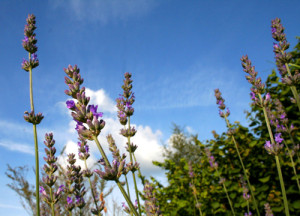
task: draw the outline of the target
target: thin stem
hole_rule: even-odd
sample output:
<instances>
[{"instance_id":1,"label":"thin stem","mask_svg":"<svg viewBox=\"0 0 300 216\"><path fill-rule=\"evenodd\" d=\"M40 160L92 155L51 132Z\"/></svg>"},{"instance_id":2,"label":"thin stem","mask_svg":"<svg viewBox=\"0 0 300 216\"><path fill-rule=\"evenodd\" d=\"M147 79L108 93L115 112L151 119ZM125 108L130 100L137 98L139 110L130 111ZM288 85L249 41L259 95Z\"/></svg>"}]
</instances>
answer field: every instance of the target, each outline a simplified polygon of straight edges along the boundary
<instances>
[{"instance_id":1,"label":"thin stem","mask_svg":"<svg viewBox=\"0 0 300 216\"><path fill-rule=\"evenodd\" d=\"M194 186L195 192L194 194L193 192L194 195L197 207L199 210L200 216L202 216L201 206L198 207L198 205L201 203L198 203L197 195L197 191L193 181L193 178L192 180L192 185Z\"/></svg>"},{"instance_id":2,"label":"thin stem","mask_svg":"<svg viewBox=\"0 0 300 216\"><path fill-rule=\"evenodd\" d=\"M36 126L34 123L33 126L34 139L35 147L35 162L36 180L36 212L37 216L40 216L40 210L39 191L39 159L38 146L37 135ZM29 71L29 82L30 98L30 102L31 110L34 114L34 109L33 94L33 90L32 73L32 69L30 66ZM31 53L29 51L29 63L31 58Z\"/></svg>"},{"instance_id":3,"label":"thin stem","mask_svg":"<svg viewBox=\"0 0 300 216\"><path fill-rule=\"evenodd\" d=\"M119 181L120 180L115 180L115 181L117 184L122 194L126 201L129 206L129 207L135 216L139 216L139 215L136 210L134 206L128 196L124 189ZM95 136L93 136L93 140L94 140L102 156L103 157L106 164L110 169L111 167L111 166L105 153L97 137Z\"/></svg>"},{"instance_id":4,"label":"thin stem","mask_svg":"<svg viewBox=\"0 0 300 216\"><path fill-rule=\"evenodd\" d=\"M89 176L88 179L91 191L95 206L99 216L101 215L101 214L98 209L97 201L95 195L96 197L91 181ZM86 159L87 158L84 158L85 168L87 171L88 169Z\"/></svg>"},{"instance_id":5,"label":"thin stem","mask_svg":"<svg viewBox=\"0 0 300 216\"><path fill-rule=\"evenodd\" d=\"M296 178L297 184L299 190L300 192L300 187L299 180L297 174L296 167L295 169L295 164L293 158L293 157L289 148L288 147L286 142L284 140L284 143L288 152L291 162L294 173Z\"/></svg>"},{"instance_id":6,"label":"thin stem","mask_svg":"<svg viewBox=\"0 0 300 216\"><path fill-rule=\"evenodd\" d=\"M138 190L135 176L135 173L131 171L132 173L134 184L136 196L138 204L139 213L141 216L141 208L139 198ZM128 145L130 158L130 162L133 164L132 152L131 149L130 136L128 136ZM130 117L128 117L128 130L130 130Z\"/></svg>"},{"instance_id":7,"label":"thin stem","mask_svg":"<svg viewBox=\"0 0 300 216\"><path fill-rule=\"evenodd\" d=\"M221 183L223 184L223 188L225 192L229 203L231 208L231 210L234 216L235 216L235 212L233 208L231 200L228 194L227 189L225 185L225 182ZM221 176L217 168L216 169L217 174L219 178L220 180L221 178Z\"/></svg>"},{"instance_id":8,"label":"thin stem","mask_svg":"<svg viewBox=\"0 0 300 216\"><path fill-rule=\"evenodd\" d=\"M279 158L276 154L275 157L275 158L278 172L280 181L281 189L282 189L283 201L284 199L285 212L286 216L287 216L291 215L289 213L288 202L287 200L285 188L282 174L280 164Z\"/></svg>"},{"instance_id":9,"label":"thin stem","mask_svg":"<svg viewBox=\"0 0 300 216\"><path fill-rule=\"evenodd\" d=\"M279 177L281 187L284 203L285 210L286 216L289 216L289 209L286 194L285 190L284 181L282 175L279 158L277 157L279 156L275 155L277 169ZM262 107L263 111L265 119L265 120L269 134L270 138L272 144L275 144L275 142L271 128L268 116L266 110L265 106L263 106ZM262 105L263 105L263 102L261 94L258 94L259 96L260 101Z\"/></svg>"},{"instance_id":10,"label":"thin stem","mask_svg":"<svg viewBox=\"0 0 300 216\"><path fill-rule=\"evenodd\" d=\"M287 125L285 123L285 127L286 127L290 138L292 142L294 149L296 147L295 142L292 136L291 131ZM295 151L298 160L296 161L300 162L299 154L297 150L296 153Z\"/></svg>"},{"instance_id":11,"label":"thin stem","mask_svg":"<svg viewBox=\"0 0 300 216\"><path fill-rule=\"evenodd\" d=\"M249 205L249 200L247 200L247 211L249 216L250 214L249 215L250 210Z\"/></svg>"},{"instance_id":12,"label":"thin stem","mask_svg":"<svg viewBox=\"0 0 300 216\"><path fill-rule=\"evenodd\" d=\"M130 195L129 186L127 178L127 175L125 175L125 180L127 189L127 193L129 197L130 200Z\"/></svg>"},{"instance_id":13,"label":"thin stem","mask_svg":"<svg viewBox=\"0 0 300 216\"><path fill-rule=\"evenodd\" d=\"M138 176L141 180L143 185L145 184L145 180L141 173L140 168L138 170ZM135 162L137 162L134 152L132 154Z\"/></svg>"},{"instance_id":14,"label":"thin stem","mask_svg":"<svg viewBox=\"0 0 300 216\"><path fill-rule=\"evenodd\" d=\"M297 104L299 110L300 112L300 100L299 95L295 86L294 85L290 87L292 92ZM289 64L285 63L285 66L290 77L291 76L292 76L288 65Z\"/></svg>"},{"instance_id":15,"label":"thin stem","mask_svg":"<svg viewBox=\"0 0 300 216\"><path fill-rule=\"evenodd\" d=\"M51 203L50 204L51 208L52 216L55 216L54 205L53 194L52 187L50 187L50 193Z\"/></svg>"},{"instance_id":16,"label":"thin stem","mask_svg":"<svg viewBox=\"0 0 300 216\"><path fill-rule=\"evenodd\" d=\"M241 164L244 174L245 177L248 185L248 187L251 193L252 199L253 197L253 202L258 216L260 215L257 204L254 194L254 193L251 186L246 170L242 159L238 148L237 143L233 135L231 136L232 138L233 143L234 141L235 148L236 150ZM230 124L226 116L225 117L226 123L228 128L230 128Z\"/></svg>"},{"instance_id":17,"label":"thin stem","mask_svg":"<svg viewBox=\"0 0 300 216\"><path fill-rule=\"evenodd\" d=\"M136 210L131 201L127 195L124 189L121 184L117 179L116 182L120 190L128 204L130 208L132 213L136 216L140 216L139 215Z\"/></svg>"},{"instance_id":18,"label":"thin stem","mask_svg":"<svg viewBox=\"0 0 300 216\"><path fill-rule=\"evenodd\" d=\"M295 64L289 63L289 65L299 68L300 68L300 66Z\"/></svg>"}]
</instances>

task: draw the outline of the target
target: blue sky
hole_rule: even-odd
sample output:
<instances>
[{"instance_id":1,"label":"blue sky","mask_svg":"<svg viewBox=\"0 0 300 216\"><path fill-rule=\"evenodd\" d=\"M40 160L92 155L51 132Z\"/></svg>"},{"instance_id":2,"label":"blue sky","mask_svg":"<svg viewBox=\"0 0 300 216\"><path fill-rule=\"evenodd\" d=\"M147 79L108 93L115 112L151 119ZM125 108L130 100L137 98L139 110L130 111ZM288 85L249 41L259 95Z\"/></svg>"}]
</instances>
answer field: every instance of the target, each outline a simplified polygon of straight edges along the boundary
<instances>
[{"instance_id":1,"label":"blue sky","mask_svg":"<svg viewBox=\"0 0 300 216\"><path fill-rule=\"evenodd\" d=\"M77 138L73 129L74 125L64 103L68 98L64 93L65 88L63 68L74 64L78 65L93 103L98 103L100 110L104 112L104 119L107 124L100 139L105 144L105 134L112 132L121 148L124 144L122 139L118 134L119 126L116 119L115 100L121 92L123 74L127 71L133 74L133 90L136 96L135 113L131 121L139 129L134 141L141 147L138 156L147 175L163 176L161 172L151 166L151 160L161 160L161 144L166 143L170 136L173 122L185 127L189 131L199 134L200 141L212 137L211 131L216 130L219 134L225 130L225 125L218 115L213 89L220 88L231 112L230 120L246 123L244 111L250 102L249 93L250 86L245 79L240 62L241 55L248 54L263 80L275 67L272 49L273 42L270 29L271 20L277 17L281 18L292 48L296 45L295 36L300 36L299 19L299 1L198 1L155 0L125 1L120 0L102 1L67 0L29 1L1 0L0 5L1 47L0 58L1 76L0 85L2 104L0 108L0 183L0 215L25 215L17 197L6 185L9 181L4 174L7 164L14 166L27 165L31 168L34 164L32 127L23 120L23 112L30 109L29 99L28 74L20 68L22 60L27 54L21 45L26 16L30 13L36 14L37 23L38 55L41 64L33 73L35 110L44 113L45 118L38 127L41 167L43 163L43 138L45 133L53 130L58 150L67 144L67 151L77 151L74 146ZM95 154L91 160L99 157L92 145ZM34 176L30 173L28 178L33 180Z\"/></svg>"}]
</instances>

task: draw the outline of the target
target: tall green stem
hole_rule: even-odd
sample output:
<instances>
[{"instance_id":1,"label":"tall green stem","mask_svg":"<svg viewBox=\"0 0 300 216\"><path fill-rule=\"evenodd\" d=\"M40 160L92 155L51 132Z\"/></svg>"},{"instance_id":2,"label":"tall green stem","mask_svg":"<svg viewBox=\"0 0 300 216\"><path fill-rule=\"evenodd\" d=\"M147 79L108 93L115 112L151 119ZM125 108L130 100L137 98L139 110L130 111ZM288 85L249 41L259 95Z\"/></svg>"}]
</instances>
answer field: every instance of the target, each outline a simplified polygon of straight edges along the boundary
<instances>
[{"instance_id":1,"label":"tall green stem","mask_svg":"<svg viewBox=\"0 0 300 216\"><path fill-rule=\"evenodd\" d=\"M92 195L95 206L98 213L98 216L101 216L101 213L99 211L96 199L94 190L91 182L90 177L88 177L88 179ZM85 165L85 169L88 170L86 159L86 158L84 159Z\"/></svg>"},{"instance_id":2,"label":"tall green stem","mask_svg":"<svg viewBox=\"0 0 300 216\"><path fill-rule=\"evenodd\" d=\"M237 143L233 135L232 136L231 135L232 139L232 140L235 146L235 148L236 150L241 164L244 174L245 177L248 185L249 190L250 190L254 205L258 216L260 215L257 204L254 194L254 193L251 186L246 170L238 148ZM226 116L225 117L226 123L228 128L230 128L230 124Z\"/></svg>"},{"instance_id":3,"label":"tall green stem","mask_svg":"<svg viewBox=\"0 0 300 216\"><path fill-rule=\"evenodd\" d=\"M40 210L39 191L39 159L38 146L37 135L36 126L37 125L33 124L33 129L35 148L35 163L36 181L36 212L37 216L40 216ZM29 71L29 78L30 102L31 110L34 114L34 109L33 94L33 90L32 73L32 69L30 66ZM29 63L31 58L31 53L29 51Z\"/></svg>"},{"instance_id":4,"label":"tall green stem","mask_svg":"<svg viewBox=\"0 0 300 216\"><path fill-rule=\"evenodd\" d=\"M291 131L287 125L284 126L287 128L290 139L292 142L294 149L296 147L295 142L292 136ZM300 162L300 159L298 151L295 152L297 157L297 162Z\"/></svg>"},{"instance_id":5,"label":"tall green stem","mask_svg":"<svg viewBox=\"0 0 300 216\"><path fill-rule=\"evenodd\" d=\"M285 145L289 155L291 162L292 166L296 179L297 185L300 193L300 187L299 180L295 166L295 164L293 158L293 157L290 150L287 145L285 141L284 143Z\"/></svg>"},{"instance_id":6,"label":"tall green stem","mask_svg":"<svg viewBox=\"0 0 300 216\"><path fill-rule=\"evenodd\" d=\"M300 112L300 100L299 95L295 86L294 85L290 87L292 92L297 104L299 110ZM286 68L289 76L293 76L292 75L290 71L289 67L287 63L285 63Z\"/></svg>"},{"instance_id":7,"label":"tall green stem","mask_svg":"<svg viewBox=\"0 0 300 216\"><path fill-rule=\"evenodd\" d=\"M50 187L50 193L51 203L50 204L51 208L52 216L55 216L54 206L54 202L53 195L52 187Z\"/></svg>"},{"instance_id":8,"label":"tall green stem","mask_svg":"<svg viewBox=\"0 0 300 216\"><path fill-rule=\"evenodd\" d=\"M117 184L120 190L128 205L131 210L135 216L139 216L139 215L136 210L134 206L128 196L123 187L119 181L120 180L115 180L115 181ZM106 166L110 167L111 169L111 166L105 153L97 137L95 136L93 136L93 140L94 140L102 156L103 157L106 164Z\"/></svg>"},{"instance_id":9,"label":"tall green stem","mask_svg":"<svg viewBox=\"0 0 300 216\"><path fill-rule=\"evenodd\" d=\"M232 204L230 197L229 197L227 189L225 185L225 182L221 183L223 184L223 188L225 192L229 203L231 208L232 214L235 216L235 212L233 207ZM217 168L216 169L217 174L219 178L220 180L221 178L221 176Z\"/></svg>"},{"instance_id":10,"label":"tall green stem","mask_svg":"<svg viewBox=\"0 0 300 216\"><path fill-rule=\"evenodd\" d=\"M283 198L284 202L285 212L286 216L289 216L289 209L286 194L285 190L284 181L282 175L280 163L279 158L276 154L275 156L277 169L279 177L282 193ZM265 106L263 106L262 107L265 118L265 120L269 134L270 138L272 144L275 144L275 142L271 128L268 116L266 110ZM260 101L262 105L263 105L263 102L261 94L258 94L259 96Z\"/></svg>"},{"instance_id":11,"label":"tall green stem","mask_svg":"<svg viewBox=\"0 0 300 216\"><path fill-rule=\"evenodd\" d=\"M134 183L135 191L138 204L139 213L141 216L141 208L139 198L138 190L136 181L135 174L133 171L132 174ZM128 146L130 158L130 162L133 164L132 152L131 149L130 136L128 136ZM128 132L130 129L130 117L128 117Z\"/></svg>"},{"instance_id":12,"label":"tall green stem","mask_svg":"<svg viewBox=\"0 0 300 216\"><path fill-rule=\"evenodd\" d=\"M143 185L145 184L145 179L142 175L139 167L138 172L138 178L139 176L141 180ZM132 154L135 162L137 162L134 152Z\"/></svg>"}]
</instances>

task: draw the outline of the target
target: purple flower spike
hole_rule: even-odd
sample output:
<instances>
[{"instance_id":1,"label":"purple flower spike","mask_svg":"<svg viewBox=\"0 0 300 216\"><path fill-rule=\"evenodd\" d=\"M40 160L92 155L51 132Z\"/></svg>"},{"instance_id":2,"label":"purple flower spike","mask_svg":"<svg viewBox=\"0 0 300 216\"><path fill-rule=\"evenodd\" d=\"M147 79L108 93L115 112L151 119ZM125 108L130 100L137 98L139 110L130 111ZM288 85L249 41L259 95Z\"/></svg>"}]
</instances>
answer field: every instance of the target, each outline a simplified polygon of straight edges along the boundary
<instances>
[{"instance_id":1,"label":"purple flower spike","mask_svg":"<svg viewBox=\"0 0 300 216\"><path fill-rule=\"evenodd\" d=\"M75 102L73 100L69 100L67 101L66 102L67 108L71 109L75 108Z\"/></svg>"}]
</instances>

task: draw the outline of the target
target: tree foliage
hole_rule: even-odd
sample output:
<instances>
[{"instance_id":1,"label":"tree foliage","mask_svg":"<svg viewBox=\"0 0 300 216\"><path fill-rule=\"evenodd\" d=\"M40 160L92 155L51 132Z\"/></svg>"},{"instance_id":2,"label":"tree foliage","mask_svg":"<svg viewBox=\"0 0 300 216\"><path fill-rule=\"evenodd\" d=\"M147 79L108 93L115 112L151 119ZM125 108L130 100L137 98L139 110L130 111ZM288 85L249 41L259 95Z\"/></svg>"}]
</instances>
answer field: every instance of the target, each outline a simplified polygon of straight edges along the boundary
<instances>
[{"instance_id":1,"label":"tree foliage","mask_svg":"<svg viewBox=\"0 0 300 216\"><path fill-rule=\"evenodd\" d=\"M168 183L167 187L162 185L154 178L151 179L155 185L155 193L162 211L163 215L169 216L178 215L199 215L193 194L190 186L191 180L189 176L188 161L192 163L193 169L196 176L193 183L196 187L198 200L202 204L201 208L204 215L231 215L229 204L223 189L219 182L219 177L216 172L209 166L209 162L204 150L208 147L219 165L219 171L222 177L226 178L225 184L228 190L229 196L233 203L234 208L238 215L243 214L247 212L247 202L243 197L243 192L241 180L243 173L232 139L225 132L218 136L213 130L214 138L201 143L197 136L187 134L177 126L175 126L171 141L171 149L165 149L165 158L164 162L154 162L155 165L160 167L165 170ZM232 126L235 130L235 138L237 141L239 150L251 183L254 190L256 200L258 204L261 214L264 214L264 204L269 202L273 212L277 215L281 215L284 210L283 201L281 198L281 191L274 157L268 154L263 146L269 137L262 109L251 105L250 112L246 112L250 122L249 127L242 126L239 122L235 122ZM296 130L293 131L291 135L296 143L299 143L299 112L297 106L291 102L292 93L289 86L283 85L280 80L274 69L266 81L266 89L270 94L272 99L278 98L282 104L289 119L289 123L294 125ZM282 170L289 204L289 208L292 215L300 215L300 197L291 163L284 149L280 155ZM292 53L292 63L300 66L300 38L299 42ZM287 145L292 149L293 145L288 134L282 133L283 137ZM299 178L300 176L300 162L295 155L294 158ZM255 212L253 204L250 201L250 209ZM291 67L292 72L298 69L295 67ZM275 109L274 105L269 109Z\"/></svg>"}]
</instances>

